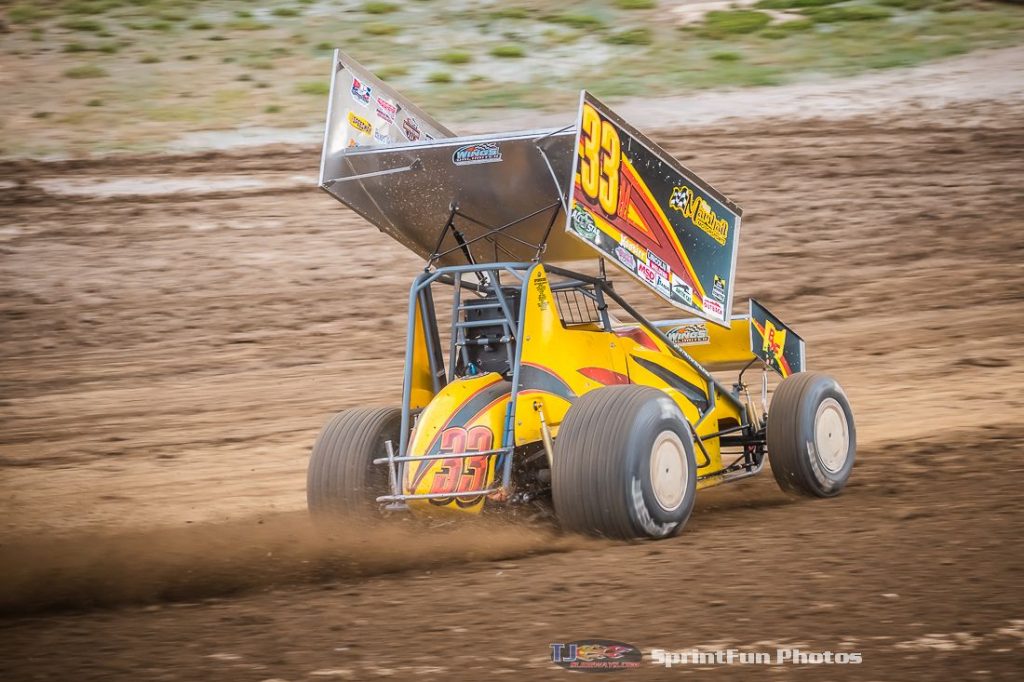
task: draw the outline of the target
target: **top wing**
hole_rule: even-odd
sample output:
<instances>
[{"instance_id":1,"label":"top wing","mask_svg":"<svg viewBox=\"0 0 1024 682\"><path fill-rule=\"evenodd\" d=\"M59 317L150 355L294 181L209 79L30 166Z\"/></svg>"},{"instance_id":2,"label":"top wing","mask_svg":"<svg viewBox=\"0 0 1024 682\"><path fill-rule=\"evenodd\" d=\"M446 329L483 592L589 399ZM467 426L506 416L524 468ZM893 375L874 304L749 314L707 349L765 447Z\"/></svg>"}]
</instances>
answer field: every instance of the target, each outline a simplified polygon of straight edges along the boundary
<instances>
[{"instance_id":1,"label":"top wing","mask_svg":"<svg viewBox=\"0 0 1024 682\"><path fill-rule=\"evenodd\" d=\"M742 210L738 206L693 173L587 92L582 93L577 125L574 164L566 232L590 246L673 305L724 326L730 326L733 285Z\"/></svg>"}]
</instances>

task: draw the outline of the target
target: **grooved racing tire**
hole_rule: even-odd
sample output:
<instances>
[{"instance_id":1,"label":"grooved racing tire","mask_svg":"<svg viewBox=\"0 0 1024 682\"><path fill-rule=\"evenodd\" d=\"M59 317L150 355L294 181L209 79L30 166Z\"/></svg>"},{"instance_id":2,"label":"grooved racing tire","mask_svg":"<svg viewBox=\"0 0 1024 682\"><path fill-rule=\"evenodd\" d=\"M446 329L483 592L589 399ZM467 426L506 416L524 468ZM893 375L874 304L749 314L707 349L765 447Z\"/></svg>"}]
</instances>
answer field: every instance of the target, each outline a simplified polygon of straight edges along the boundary
<instances>
[{"instance_id":1,"label":"grooved racing tire","mask_svg":"<svg viewBox=\"0 0 1024 682\"><path fill-rule=\"evenodd\" d=\"M814 497L830 497L838 494L849 478L854 464L856 447L856 435L853 416L847 397L835 379L822 373L803 372L785 378L776 389L769 407L767 423L767 452L773 474L780 488L787 492Z\"/></svg>"},{"instance_id":2,"label":"grooved racing tire","mask_svg":"<svg viewBox=\"0 0 1024 682\"><path fill-rule=\"evenodd\" d=\"M309 511L315 518L324 519L371 513L377 510L376 497L389 492L387 467L373 464L372 459L386 456L385 441L391 440L397 448L401 425L401 410L394 408L355 408L335 414L324 426L314 444L307 471L307 503Z\"/></svg>"},{"instance_id":3,"label":"grooved racing tire","mask_svg":"<svg viewBox=\"0 0 1024 682\"><path fill-rule=\"evenodd\" d=\"M691 513L696 495L696 466L690 429L680 409L668 395L654 388L632 385L596 388L577 399L562 422L554 444L552 482L552 494L556 514L562 527L569 531L624 539L669 537L678 533Z\"/></svg>"}]
</instances>

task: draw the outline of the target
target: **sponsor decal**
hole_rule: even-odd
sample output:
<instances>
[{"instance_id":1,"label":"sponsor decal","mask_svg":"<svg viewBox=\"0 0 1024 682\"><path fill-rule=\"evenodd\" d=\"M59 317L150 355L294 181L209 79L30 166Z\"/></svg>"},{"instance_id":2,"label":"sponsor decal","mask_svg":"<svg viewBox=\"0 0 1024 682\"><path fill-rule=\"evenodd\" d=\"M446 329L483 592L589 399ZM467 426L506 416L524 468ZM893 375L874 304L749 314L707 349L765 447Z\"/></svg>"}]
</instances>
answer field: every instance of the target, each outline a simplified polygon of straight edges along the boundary
<instances>
[{"instance_id":1,"label":"sponsor decal","mask_svg":"<svg viewBox=\"0 0 1024 682\"><path fill-rule=\"evenodd\" d=\"M550 643L552 663L564 669L585 672L603 672L628 669L637 669L641 667L643 656L641 650L632 645L614 640L596 639L570 641Z\"/></svg>"},{"instance_id":2,"label":"sponsor decal","mask_svg":"<svg viewBox=\"0 0 1024 682\"><path fill-rule=\"evenodd\" d=\"M648 262L654 269L665 277L669 277L670 270L667 263L653 252L648 249Z\"/></svg>"},{"instance_id":3,"label":"sponsor decal","mask_svg":"<svg viewBox=\"0 0 1024 682\"><path fill-rule=\"evenodd\" d=\"M452 160L455 165L470 165L503 161L499 145L495 142L486 142L467 145L460 147L453 153Z\"/></svg>"},{"instance_id":4,"label":"sponsor decal","mask_svg":"<svg viewBox=\"0 0 1024 682\"><path fill-rule=\"evenodd\" d=\"M658 290L667 295L671 294L670 293L670 282L668 278L661 273L655 270L657 277L655 284Z\"/></svg>"},{"instance_id":5,"label":"sponsor decal","mask_svg":"<svg viewBox=\"0 0 1024 682\"><path fill-rule=\"evenodd\" d=\"M411 117L406 117L402 124L402 132L407 139L412 142L418 141L421 137L422 133L415 119Z\"/></svg>"},{"instance_id":6,"label":"sponsor decal","mask_svg":"<svg viewBox=\"0 0 1024 682\"><path fill-rule=\"evenodd\" d=\"M786 341L787 329L776 327L771 320L766 320L764 328L762 351L770 357L774 359L778 366L782 367L783 355Z\"/></svg>"},{"instance_id":7,"label":"sponsor decal","mask_svg":"<svg viewBox=\"0 0 1024 682\"><path fill-rule=\"evenodd\" d=\"M353 77L351 93L354 100L364 106L368 106L370 102L372 93L372 89L370 85L362 82L359 78Z\"/></svg>"},{"instance_id":8,"label":"sponsor decal","mask_svg":"<svg viewBox=\"0 0 1024 682\"><path fill-rule=\"evenodd\" d=\"M692 288L688 285L684 283L681 283L672 285L672 296L691 306L693 305Z\"/></svg>"},{"instance_id":9,"label":"sponsor decal","mask_svg":"<svg viewBox=\"0 0 1024 682\"><path fill-rule=\"evenodd\" d=\"M640 263L647 263L648 257L648 251L636 242L624 234L620 238L620 245L634 255Z\"/></svg>"},{"instance_id":10,"label":"sponsor decal","mask_svg":"<svg viewBox=\"0 0 1024 682\"><path fill-rule=\"evenodd\" d=\"M347 145L348 148L355 148L360 146L357 141L353 138L350 138Z\"/></svg>"},{"instance_id":11,"label":"sponsor decal","mask_svg":"<svg viewBox=\"0 0 1024 682\"><path fill-rule=\"evenodd\" d=\"M589 241L597 241L598 230L592 216L584 209L578 205L574 205L572 212L572 227L580 236Z\"/></svg>"},{"instance_id":12,"label":"sponsor decal","mask_svg":"<svg viewBox=\"0 0 1024 682\"><path fill-rule=\"evenodd\" d=\"M423 138L424 136L424 140L429 141L433 140L436 138L435 137L428 133L424 133Z\"/></svg>"},{"instance_id":13,"label":"sponsor decal","mask_svg":"<svg viewBox=\"0 0 1024 682\"><path fill-rule=\"evenodd\" d=\"M693 190L685 186L674 186L669 203L670 207L679 212L697 227L706 233L721 245L725 245L728 235L728 221L718 216L707 201L702 197L696 195Z\"/></svg>"},{"instance_id":14,"label":"sponsor decal","mask_svg":"<svg viewBox=\"0 0 1024 682\"><path fill-rule=\"evenodd\" d=\"M634 270L636 266L636 259L631 253L621 246L617 246L614 252L618 261L629 269Z\"/></svg>"},{"instance_id":15,"label":"sponsor decal","mask_svg":"<svg viewBox=\"0 0 1024 682\"><path fill-rule=\"evenodd\" d=\"M351 127L363 134L371 135L373 131L373 127L369 121L353 112L348 112L348 120Z\"/></svg>"},{"instance_id":16,"label":"sponsor decal","mask_svg":"<svg viewBox=\"0 0 1024 682\"><path fill-rule=\"evenodd\" d=\"M540 275L533 280L533 285L537 293L537 301L538 309L542 311L547 311L549 307L549 302L547 293L548 289L548 280L546 276Z\"/></svg>"},{"instance_id":17,"label":"sponsor decal","mask_svg":"<svg viewBox=\"0 0 1024 682\"><path fill-rule=\"evenodd\" d=\"M671 289L673 298L680 300L689 306L693 305L692 287L690 285L674 274L671 274Z\"/></svg>"},{"instance_id":18,"label":"sponsor decal","mask_svg":"<svg viewBox=\"0 0 1024 682\"><path fill-rule=\"evenodd\" d=\"M722 303L711 298L705 298L703 302L703 309L708 315L717 319L724 319L724 308Z\"/></svg>"},{"instance_id":19,"label":"sponsor decal","mask_svg":"<svg viewBox=\"0 0 1024 682\"><path fill-rule=\"evenodd\" d=\"M636 271L644 281L651 284L656 284L658 275L655 270L645 263L637 262Z\"/></svg>"},{"instance_id":20,"label":"sponsor decal","mask_svg":"<svg viewBox=\"0 0 1024 682\"><path fill-rule=\"evenodd\" d=\"M705 345L710 343L708 328L704 322L694 322L680 325L667 331L667 335L670 340L677 345L685 346L696 345Z\"/></svg>"},{"instance_id":21,"label":"sponsor decal","mask_svg":"<svg viewBox=\"0 0 1024 682\"><path fill-rule=\"evenodd\" d=\"M724 304L726 293L725 295L726 280L716 274L714 277L712 296Z\"/></svg>"},{"instance_id":22,"label":"sponsor decal","mask_svg":"<svg viewBox=\"0 0 1024 682\"><path fill-rule=\"evenodd\" d=\"M378 96L376 100L376 115L389 124L394 124L397 115L398 109L396 104L382 97Z\"/></svg>"},{"instance_id":23,"label":"sponsor decal","mask_svg":"<svg viewBox=\"0 0 1024 682\"><path fill-rule=\"evenodd\" d=\"M390 144L392 141L387 129L382 130L378 128L374 130L374 140L377 144L386 145Z\"/></svg>"}]
</instances>

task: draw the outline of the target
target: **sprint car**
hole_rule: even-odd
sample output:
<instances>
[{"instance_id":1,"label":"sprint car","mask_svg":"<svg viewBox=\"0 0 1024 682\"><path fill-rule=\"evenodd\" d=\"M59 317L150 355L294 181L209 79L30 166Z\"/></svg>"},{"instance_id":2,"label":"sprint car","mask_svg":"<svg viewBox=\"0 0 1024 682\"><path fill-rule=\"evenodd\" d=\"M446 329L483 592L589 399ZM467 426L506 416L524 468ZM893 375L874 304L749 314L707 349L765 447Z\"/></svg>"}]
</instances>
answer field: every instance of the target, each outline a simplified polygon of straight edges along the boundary
<instances>
[{"instance_id":1,"label":"sprint car","mask_svg":"<svg viewBox=\"0 0 1024 682\"><path fill-rule=\"evenodd\" d=\"M562 128L466 137L457 136L345 54L336 51L320 173L320 187L426 261L409 291L401 404L393 406L355 407L332 416L314 443L308 469L307 506L317 518L349 518L383 510L424 515L477 515L503 509L547 509L567 531L621 538L665 538L680 532L691 513L698 490L756 475L768 460L777 483L791 493L821 497L839 494L851 474L857 445L850 401L834 378L806 369L804 340L759 302L749 299L741 312L732 307L742 209L584 90L575 122ZM609 272L620 272L677 313L665 321L650 321L616 290ZM769 371L781 377L769 398ZM588 273L568 268L588 260Z\"/></svg>"}]
</instances>

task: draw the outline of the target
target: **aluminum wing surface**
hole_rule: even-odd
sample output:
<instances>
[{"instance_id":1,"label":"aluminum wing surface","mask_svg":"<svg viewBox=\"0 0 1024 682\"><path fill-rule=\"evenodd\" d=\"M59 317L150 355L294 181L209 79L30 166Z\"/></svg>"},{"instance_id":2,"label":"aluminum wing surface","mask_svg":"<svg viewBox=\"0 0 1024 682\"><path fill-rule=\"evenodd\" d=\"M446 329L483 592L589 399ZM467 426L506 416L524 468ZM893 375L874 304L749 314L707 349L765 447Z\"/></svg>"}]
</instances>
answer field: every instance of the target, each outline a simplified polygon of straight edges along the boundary
<instances>
[{"instance_id":1,"label":"aluminum wing surface","mask_svg":"<svg viewBox=\"0 0 1024 682\"><path fill-rule=\"evenodd\" d=\"M734 278L742 211L739 207L588 93L582 92L577 123L568 215L564 230L621 268L673 305L728 328L731 319Z\"/></svg>"},{"instance_id":2,"label":"aluminum wing surface","mask_svg":"<svg viewBox=\"0 0 1024 682\"><path fill-rule=\"evenodd\" d=\"M451 132L345 55L336 51L320 176L322 188L418 255L443 265L466 263L470 257L476 262L526 261L536 257L540 246L546 260L575 260L593 258L593 253L578 241L567 237L561 227L565 217L563 192L571 173L575 129L532 131L456 138Z\"/></svg>"}]
</instances>

